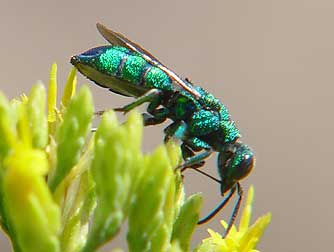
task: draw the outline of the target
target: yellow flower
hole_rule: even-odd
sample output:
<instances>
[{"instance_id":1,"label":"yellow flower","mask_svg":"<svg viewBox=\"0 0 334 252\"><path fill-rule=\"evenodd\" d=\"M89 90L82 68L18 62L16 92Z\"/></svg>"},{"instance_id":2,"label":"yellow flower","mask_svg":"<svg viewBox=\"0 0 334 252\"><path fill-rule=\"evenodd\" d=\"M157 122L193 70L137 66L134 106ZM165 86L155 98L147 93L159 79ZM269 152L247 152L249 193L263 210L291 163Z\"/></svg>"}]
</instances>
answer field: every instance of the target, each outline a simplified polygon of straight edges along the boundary
<instances>
[{"instance_id":1,"label":"yellow flower","mask_svg":"<svg viewBox=\"0 0 334 252\"><path fill-rule=\"evenodd\" d=\"M254 194L254 189L252 185L248 191L247 201L240 220L239 227L233 226L230 231L226 238L224 238L218 233L210 229L208 231L211 237L204 239L196 250L198 252L206 251L207 252L256 252L259 251L255 249L265 229L270 222L271 218L271 213L267 213L267 214L259 218L253 225L249 226L251 217L252 209L252 205ZM221 221L221 223L226 229L228 224L224 221Z\"/></svg>"}]
</instances>

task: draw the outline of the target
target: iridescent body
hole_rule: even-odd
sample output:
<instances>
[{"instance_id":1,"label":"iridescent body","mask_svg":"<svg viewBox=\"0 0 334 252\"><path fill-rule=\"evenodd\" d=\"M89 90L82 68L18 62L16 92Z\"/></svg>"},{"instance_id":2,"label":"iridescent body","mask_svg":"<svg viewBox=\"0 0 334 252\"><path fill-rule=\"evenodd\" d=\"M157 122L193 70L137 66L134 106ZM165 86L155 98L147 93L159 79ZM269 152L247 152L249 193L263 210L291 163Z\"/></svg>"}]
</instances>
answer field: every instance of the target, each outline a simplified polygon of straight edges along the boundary
<instances>
[{"instance_id":1,"label":"iridescent body","mask_svg":"<svg viewBox=\"0 0 334 252\"><path fill-rule=\"evenodd\" d=\"M171 91L173 89L172 82L168 76L162 70L158 68L153 66L140 56L138 53L132 52L128 49L120 46L106 46L104 47L96 48L89 51L88 54L91 55L95 53L99 54L103 49L104 53L95 58L90 57L82 58L87 60L86 62L82 61L87 64L94 64L97 70L107 75L111 75L116 77L122 80L127 81L135 85L143 86L149 88L157 88L168 91L167 90Z\"/></svg>"},{"instance_id":2,"label":"iridescent body","mask_svg":"<svg viewBox=\"0 0 334 252\"><path fill-rule=\"evenodd\" d=\"M254 158L253 153L248 146L239 141L240 133L231 119L228 111L222 103L210 93L200 87L195 86L186 79L181 78L162 64L148 52L122 35L112 31L98 24L99 31L112 45L94 48L71 58L71 62L84 75L102 87L108 88L114 92L122 95L135 97L136 101L116 110L126 112L144 103L148 103L147 111L144 115L144 125L151 125L159 124L170 118L173 122L165 128L165 142L171 137L176 137L182 141L181 149L185 161L181 169L191 168L196 169L202 166L207 158L214 152L218 152L218 162L217 167L221 180L213 179L220 183L222 196L228 192L227 196L221 202L210 214L198 223L204 223L213 217L228 201L237 190L239 197L226 232L228 232L235 218L239 208L242 196L242 191L239 181L248 175L254 164Z\"/></svg>"}]
</instances>

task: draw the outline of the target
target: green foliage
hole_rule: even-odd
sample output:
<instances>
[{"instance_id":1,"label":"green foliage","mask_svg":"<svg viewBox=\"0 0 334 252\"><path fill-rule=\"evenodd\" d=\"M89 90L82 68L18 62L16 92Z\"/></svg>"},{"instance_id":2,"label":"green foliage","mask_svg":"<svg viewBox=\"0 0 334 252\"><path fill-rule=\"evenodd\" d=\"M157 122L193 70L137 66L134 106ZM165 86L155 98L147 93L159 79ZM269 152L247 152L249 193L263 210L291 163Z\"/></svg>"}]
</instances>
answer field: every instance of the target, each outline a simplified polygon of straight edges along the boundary
<instances>
[{"instance_id":1,"label":"green foliage","mask_svg":"<svg viewBox=\"0 0 334 252\"><path fill-rule=\"evenodd\" d=\"M133 196L134 190L140 173L143 167L143 157L140 150L142 125L141 120L138 114L131 114L127 122L121 126L118 122L115 113L111 111L104 114L100 126L97 131L95 137L95 142L94 157L91 169L96 185L97 202L98 206L94 214L93 221L87 244L84 251L89 251L113 237L119 229L127 214L129 207L130 200Z\"/></svg>"},{"instance_id":2,"label":"green foliage","mask_svg":"<svg viewBox=\"0 0 334 252\"><path fill-rule=\"evenodd\" d=\"M23 95L18 99L9 101L0 92L0 208L1 226L10 238L15 252L37 252L41 251L67 252L94 251L116 235L124 221L128 220L128 232L127 236L129 251L187 251L191 234L194 230L199 214L200 199L198 195L185 201L181 177L178 171L174 170L180 162L180 151L178 145L171 143L159 147L151 154L143 154L141 150L142 136L142 119L139 113L132 112L124 124L119 123L114 112L110 111L104 114L96 132L91 132L91 123L93 116L93 104L91 94L87 86L83 86L75 95L76 83L75 69L69 74L59 109L57 105L57 84L56 77L57 67L54 63L51 69L50 80L47 94L43 85L39 83L33 87L28 97ZM187 226L186 235L174 235L180 231L180 224ZM197 207L188 207L195 197Z\"/></svg>"},{"instance_id":3,"label":"green foliage","mask_svg":"<svg viewBox=\"0 0 334 252\"><path fill-rule=\"evenodd\" d=\"M33 147L42 149L46 147L48 140L48 134L47 119L45 115L46 105L46 92L44 86L40 83L33 87L29 96L27 104L27 114L29 122L31 134L32 134L32 141Z\"/></svg>"},{"instance_id":4,"label":"green foliage","mask_svg":"<svg viewBox=\"0 0 334 252\"><path fill-rule=\"evenodd\" d=\"M53 200L52 195L45 182L45 176L47 172L47 157L45 153L39 150L33 149L22 144L19 144L13 148L13 153L5 159L4 163L5 175L3 179L3 185L5 194L4 201L7 215L10 225L10 231L13 231L15 235L14 239L16 240L21 251L31 251L42 252L47 251L54 252L59 251L60 244L58 237L60 226L60 208Z\"/></svg>"},{"instance_id":5,"label":"green foliage","mask_svg":"<svg viewBox=\"0 0 334 252\"><path fill-rule=\"evenodd\" d=\"M91 127L91 122L93 114L92 98L87 86L83 86L80 90L77 95L73 98L64 114L64 120L60 125L56 132L57 152L57 165L55 171L51 176L49 182L50 189L54 191L59 184L70 171L73 166L78 162L82 152L82 149L84 145Z\"/></svg>"},{"instance_id":6,"label":"green foliage","mask_svg":"<svg viewBox=\"0 0 334 252\"><path fill-rule=\"evenodd\" d=\"M187 200L182 206L181 210L177 219L174 225L173 235L172 236L172 240L178 240L183 251L189 251L189 244L191 237L196 225L199 218L198 214L200 210L201 204L201 197L199 193L194 195L190 196Z\"/></svg>"},{"instance_id":7,"label":"green foliage","mask_svg":"<svg viewBox=\"0 0 334 252\"><path fill-rule=\"evenodd\" d=\"M131 207L129 218L129 230L128 234L129 250L132 251L167 251L170 244L172 225L173 227L174 209L175 181L173 174L173 171L169 165L168 158L168 153L164 147L160 147L151 155L145 157L143 170L144 176L142 176L141 181L137 189L136 196ZM142 211L140 209L144 205L146 210Z\"/></svg>"}]
</instances>

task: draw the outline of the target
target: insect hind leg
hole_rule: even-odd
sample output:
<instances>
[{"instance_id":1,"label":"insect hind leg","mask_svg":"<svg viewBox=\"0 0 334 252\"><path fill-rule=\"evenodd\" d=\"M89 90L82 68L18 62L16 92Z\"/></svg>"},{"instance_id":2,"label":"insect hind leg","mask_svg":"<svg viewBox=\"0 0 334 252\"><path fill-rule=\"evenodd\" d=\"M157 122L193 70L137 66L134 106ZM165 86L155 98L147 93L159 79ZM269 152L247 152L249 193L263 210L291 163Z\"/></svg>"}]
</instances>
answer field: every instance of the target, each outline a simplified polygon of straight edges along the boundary
<instances>
[{"instance_id":1,"label":"insect hind leg","mask_svg":"<svg viewBox=\"0 0 334 252\"><path fill-rule=\"evenodd\" d=\"M142 96L141 96L133 102L124 106L119 108L115 108L114 110L120 112L126 113L139 106L147 102L152 102L156 100L160 101L160 96L162 93L162 91L157 89L151 89Z\"/></svg>"},{"instance_id":2,"label":"insect hind leg","mask_svg":"<svg viewBox=\"0 0 334 252\"><path fill-rule=\"evenodd\" d=\"M135 101L124 106L122 107L112 109L118 112L121 112L126 113L139 106L146 102L159 104L156 107L160 105L160 96L162 92L160 90L156 89L151 89L142 96L141 96L135 100ZM105 110L95 111L94 114L96 116L101 116L107 111Z\"/></svg>"}]
</instances>

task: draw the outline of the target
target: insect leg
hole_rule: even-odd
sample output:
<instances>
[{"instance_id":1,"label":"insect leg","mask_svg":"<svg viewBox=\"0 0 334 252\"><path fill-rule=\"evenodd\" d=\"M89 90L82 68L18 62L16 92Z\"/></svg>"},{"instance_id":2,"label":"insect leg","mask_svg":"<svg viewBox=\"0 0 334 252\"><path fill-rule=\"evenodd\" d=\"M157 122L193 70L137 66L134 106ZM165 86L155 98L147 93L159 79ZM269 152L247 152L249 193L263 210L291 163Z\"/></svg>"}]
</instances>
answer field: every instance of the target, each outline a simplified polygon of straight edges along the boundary
<instances>
[{"instance_id":1,"label":"insect leg","mask_svg":"<svg viewBox=\"0 0 334 252\"><path fill-rule=\"evenodd\" d=\"M115 108L114 110L126 113L130 111L136 107L146 102L151 102L156 99L160 99L160 94L163 92L160 90L156 89L152 89L150 90L133 102L124 106L124 107L119 108Z\"/></svg>"},{"instance_id":2,"label":"insect leg","mask_svg":"<svg viewBox=\"0 0 334 252\"><path fill-rule=\"evenodd\" d=\"M142 116L143 116L143 120L144 126L155 125L159 124L165 121L166 119L166 117L153 116L147 113L143 113Z\"/></svg>"},{"instance_id":3,"label":"insect leg","mask_svg":"<svg viewBox=\"0 0 334 252\"><path fill-rule=\"evenodd\" d=\"M156 99L155 99L149 103L147 110L147 112L150 114L145 113L143 114L144 120L144 124L145 126L150 125L154 125L159 124L165 121L168 117L170 112L169 113L169 109L165 108L166 107L158 108L161 104L161 100L160 97Z\"/></svg>"},{"instance_id":4,"label":"insect leg","mask_svg":"<svg viewBox=\"0 0 334 252\"><path fill-rule=\"evenodd\" d=\"M185 137L185 133L187 129L187 125L182 121L176 121L172 123L164 129L165 136L164 140L165 144L170 138L174 137L181 140Z\"/></svg>"},{"instance_id":5,"label":"insect leg","mask_svg":"<svg viewBox=\"0 0 334 252\"><path fill-rule=\"evenodd\" d=\"M237 183L236 184L237 191L238 197L237 202L235 204L233 208L232 214L229 220L228 225L224 233L223 238L225 238L229 232L233 225L238 214L240 207L243 196L243 190L239 182Z\"/></svg>"},{"instance_id":6,"label":"insect leg","mask_svg":"<svg viewBox=\"0 0 334 252\"><path fill-rule=\"evenodd\" d=\"M223 235L223 238L225 238L234 224L236 217L239 211L243 195L243 191L241 187L240 183L236 183L234 187L233 186L229 192L221 201L208 215L203 218L199 220L197 224L203 224L209 221L227 204L237 190L237 192L238 198L233 208L232 214L230 218L226 229Z\"/></svg>"},{"instance_id":7,"label":"insect leg","mask_svg":"<svg viewBox=\"0 0 334 252\"><path fill-rule=\"evenodd\" d=\"M94 116L100 117L101 116L107 111L105 110L99 110L101 111L96 111L94 112Z\"/></svg>"},{"instance_id":8,"label":"insect leg","mask_svg":"<svg viewBox=\"0 0 334 252\"><path fill-rule=\"evenodd\" d=\"M232 197L236 190L237 190L239 196L237 201L235 205L231 216L223 237L227 235L235 221L237 214L239 210L242 197L242 191L241 187L239 183L237 183L229 192L227 196L223 198L223 200L219 203L217 207L212 210L208 215L198 221L199 225L207 222L213 218L229 201ZM204 175L221 184L221 181L217 179L203 171L199 169L197 169L193 166L191 166L192 170L194 170ZM181 147L182 151L182 154L189 155L194 154L190 148L184 144L183 143ZM188 160L197 156L195 155L194 155L189 158L187 158ZM203 153L198 154L203 156ZM184 153L187 152L186 154Z\"/></svg>"},{"instance_id":9,"label":"insect leg","mask_svg":"<svg viewBox=\"0 0 334 252\"><path fill-rule=\"evenodd\" d=\"M135 101L120 108L116 108L113 110L126 113L138 106L146 102L151 102L148 108L148 112L152 114L149 110L150 110L150 107L152 107L152 111L160 105L160 101L159 97L161 93L161 91L157 89L152 89L144 94L144 95L140 97L136 100ZM94 114L96 116L100 116L104 114L105 112L105 110L95 111Z\"/></svg>"},{"instance_id":10,"label":"insect leg","mask_svg":"<svg viewBox=\"0 0 334 252\"><path fill-rule=\"evenodd\" d=\"M194 152L187 144L183 143L182 142L181 148L182 156L184 160L185 160L196 155ZM188 168L192 168L196 169L202 167L205 163L205 161L201 161L201 162L195 164L191 167Z\"/></svg>"},{"instance_id":11,"label":"insect leg","mask_svg":"<svg viewBox=\"0 0 334 252\"><path fill-rule=\"evenodd\" d=\"M220 184L221 184L221 180L220 180L205 172L198 168L202 167L205 163L205 161L201 161L201 162L195 164L187 168L191 168L192 170L197 172L211 179ZM185 160L188 158L192 157L196 155L191 149L189 149L191 148L184 143L181 146L181 150L184 161Z\"/></svg>"},{"instance_id":12,"label":"insect leg","mask_svg":"<svg viewBox=\"0 0 334 252\"><path fill-rule=\"evenodd\" d=\"M198 138L194 137L190 138L187 138L187 134L188 126L183 120L174 122L164 129L165 137L164 142L167 142L171 137L175 137L183 141L183 143L181 146L182 154L185 161L184 164L179 167L182 173L186 168L194 168L202 166L204 163L204 159L211 155L213 151L209 145L203 141ZM198 154L194 154L193 150L191 149L198 150L207 149L203 152Z\"/></svg>"},{"instance_id":13,"label":"insect leg","mask_svg":"<svg viewBox=\"0 0 334 252\"><path fill-rule=\"evenodd\" d=\"M202 152L186 159L184 163L178 167L181 171L182 172L188 168L193 168L193 166L199 163L200 163L210 156L213 152L213 151L214 150L210 149Z\"/></svg>"},{"instance_id":14,"label":"insect leg","mask_svg":"<svg viewBox=\"0 0 334 252\"><path fill-rule=\"evenodd\" d=\"M236 190L236 189L234 186L229 192L213 210L206 216L200 219L197 224L203 224L207 222L213 218L229 201L232 197Z\"/></svg>"},{"instance_id":15,"label":"insect leg","mask_svg":"<svg viewBox=\"0 0 334 252\"><path fill-rule=\"evenodd\" d=\"M186 134L187 132L187 126L186 122L180 121L174 122L164 129L165 137L164 142L167 142L171 137L175 137L180 140L184 141L181 147L182 154L185 161L182 165L178 167L182 172L188 168L193 168L195 169L200 167L205 164L204 160L211 155L213 151L209 145L201 140L195 137L188 139ZM206 150L196 155L192 150L193 149L197 150L206 149Z\"/></svg>"}]
</instances>

